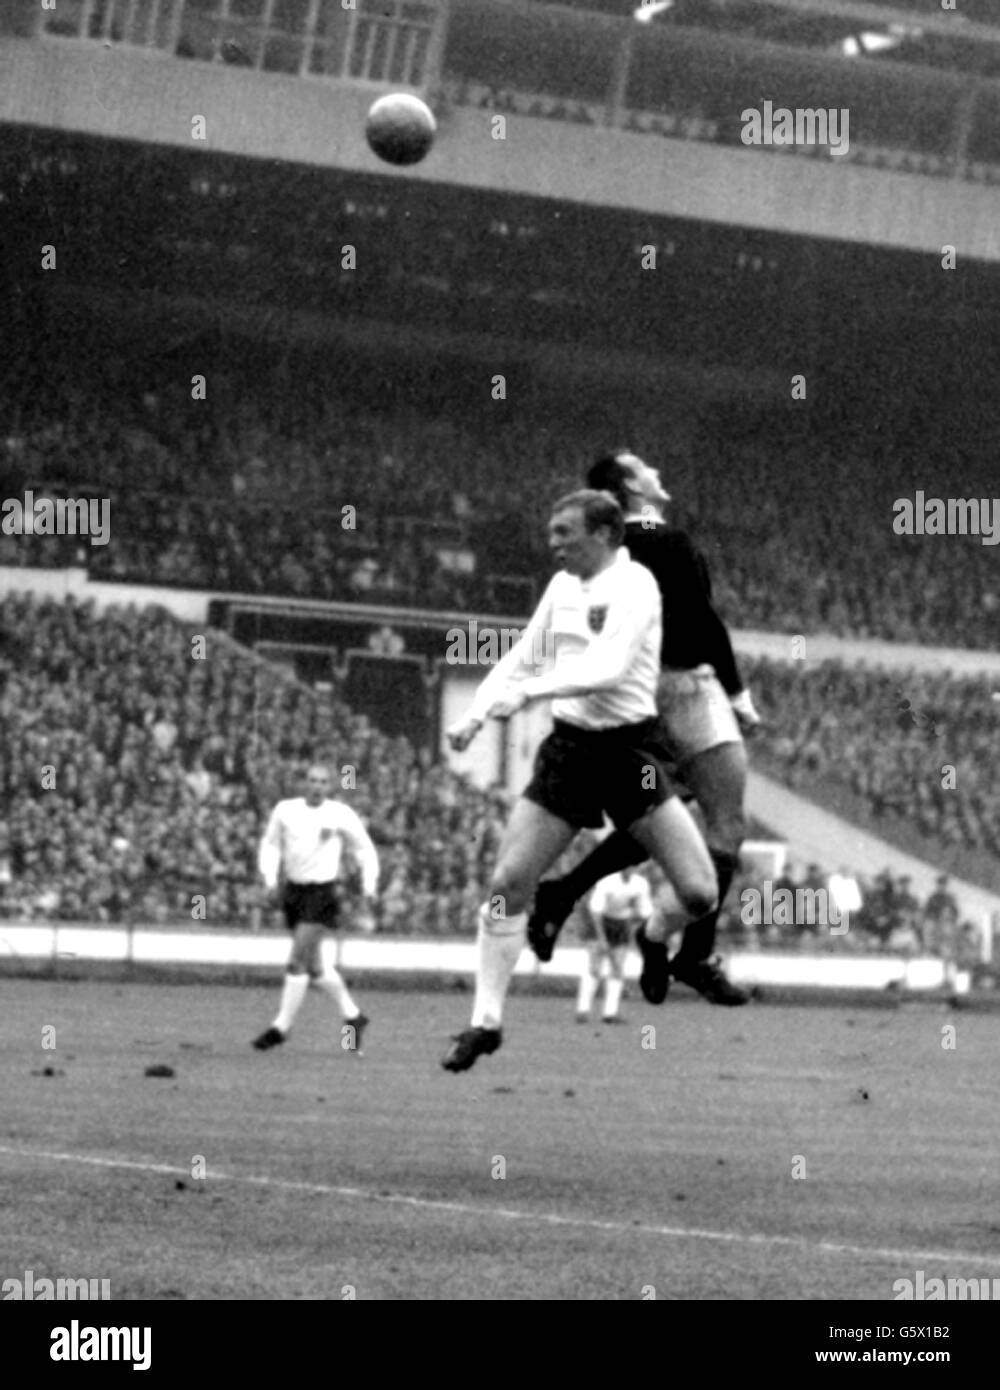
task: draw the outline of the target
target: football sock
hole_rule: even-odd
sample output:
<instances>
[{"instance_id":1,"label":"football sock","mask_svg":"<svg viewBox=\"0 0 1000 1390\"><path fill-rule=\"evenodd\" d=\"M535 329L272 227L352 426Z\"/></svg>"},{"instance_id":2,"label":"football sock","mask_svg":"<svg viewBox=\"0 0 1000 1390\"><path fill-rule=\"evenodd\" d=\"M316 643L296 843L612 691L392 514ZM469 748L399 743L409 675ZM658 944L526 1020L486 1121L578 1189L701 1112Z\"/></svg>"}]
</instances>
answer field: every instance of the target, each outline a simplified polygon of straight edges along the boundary
<instances>
[{"instance_id":1,"label":"football sock","mask_svg":"<svg viewBox=\"0 0 1000 1390\"><path fill-rule=\"evenodd\" d=\"M526 939L527 913L521 912L507 918L492 918L488 904L483 904L479 912L478 949L478 962L475 997L471 1022L473 1027L500 1029L503 1005L509 984Z\"/></svg>"},{"instance_id":2,"label":"football sock","mask_svg":"<svg viewBox=\"0 0 1000 1390\"><path fill-rule=\"evenodd\" d=\"M360 1011L352 998L342 977L334 967L328 967L322 976L317 978L315 982L318 988L335 1002L345 1020L349 1021L357 1017Z\"/></svg>"},{"instance_id":3,"label":"football sock","mask_svg":"<svg viewBox=\"0 0 1000 1390\"><path fill-rule=\"evenodd\" d=\"M715 945L717 924L721 908L739 863L738 856L723 850L709 849L718 879L718 905L711 913L690 923L685 927L681 945L674 958L675 962L693 964L707 960L711 955Z\"/></svg>"},{"instance_id":4,"label":"football sock","mask_svg":"<svg viewBox=\"0 0 1000 1390\"><path fill-rule=\"evenodd\" d=\"M617 1016L623 989L623 983L621 979L612 977L608 979L605 985L605 993L602 1017L609 1018Z\"/></svg>"},{"instance_id":5,"label":"football sock","mask_svg":"<svg viewBox=\"0 0 1000 1390\"><path fill-rule=\"evenodd\" d=\"M565 899L571 906L602 879L626 867L643 863L649 856L648 851L624 831L615 831L595 847L583 861L561 879L555 880L565 895Z\"/></svg>"},{"instance_id":6,"label":"football sock","mask_svg":"<svg viewBox=\"0 0 1000 1390\"><path fill-rule=\"evenodd\" d=\"M576 1013L581 1014L589 1014L597 989L598 982L589 970L580 977L576 1007Z\"/></svg>"},{"instance_id":7,"label":"football sock","mask_svg":"<svg viewBox=\"0 0 1000 1390\"><path fill-rule=\"evenodd\" d=\"M284 980L280 1008L272 1026L284 1033L288 1033L306 995L309 986L310 978L308 974L296 974L286 973Z\"/></svg>"}]
</instances>

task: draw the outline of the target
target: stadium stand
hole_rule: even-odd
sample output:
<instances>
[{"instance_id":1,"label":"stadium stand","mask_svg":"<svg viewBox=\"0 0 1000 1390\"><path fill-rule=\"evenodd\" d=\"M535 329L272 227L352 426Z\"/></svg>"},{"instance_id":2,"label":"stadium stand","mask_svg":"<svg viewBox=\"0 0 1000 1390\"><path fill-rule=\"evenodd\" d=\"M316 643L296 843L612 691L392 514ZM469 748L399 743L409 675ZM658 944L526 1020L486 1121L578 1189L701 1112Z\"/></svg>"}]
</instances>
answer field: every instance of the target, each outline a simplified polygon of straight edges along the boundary
<instances>
[{"instance_id":1,"label":"stadium stand","mask_svg":"<svg viewBox=\"0 0 1000 1390\"><path fill-rule=\"evenodd\" d=\"M11 878L3 890L1 911L7 918L108 921L138 914L148 922L191 917L193 894L207 896L206 924L250 923L259 907L255 850L267 811L279 796L298 794L297 774L319 748L340 768L345 747L351 750L356 788L345 794L373 828L383 860L382 928L420 935L472 929L481 878L488 871L505 811L504 797L470 787L401 740L388 739L335 698L326 700L214 633L207 660L192 660L190 634L161 610L117 609L99 616L88 606L8 595L0 606L4 656L3 720L9 734L0 772ZM47 768L57 780L45 786Z\"/></svg>"},{"instance_id":2,"label":"stadium stand","mask_svg":"<svg viewBox=\"0 0 1000 1390\"><path fill-rule=\"evenodd\" d=\"M211 399L197 403L179 382L131 394L106 376L88 382L79 366L69 378L54 370L44 391L26 378L3 440L4 464L13 484L43 495L109 496L113 522L108 546L82 545L74 538L0 535L0 565L85 564L94 578L179 585L228 592L494 610L497 575L523 580L524 608L550 568L542 526L525 518L523 498L545 500L574 485L602 427L575 407L554 436L547 422L561 401L540 399L506 420L502 431L443 399L424 408L387 404L366 380L365 366L338 359L336 397L289 388L289 369L214 377ZM908 423L906 435L836 436L776 427L748 433L742 421L706 422L691 445L678 446L670 413L633 409L632 442L661 464L677 503L673 515L693 532L710 559L719 607L734 626L975 648L985 645L1000 610L993 546L977 535L926 537L895 535L893 502L922 488L928 496L990 497L990 460L947 437L947 424ZM291 380L330 379L330 366L306 359L291 369ZM607 416L627 423L630 406L617 407L610 386L601 398ZM356 507L357 520L345 529L343 506Z\"/></svg>"},{"instance_id":3,"label":"stadium stand","mask_svg":"<svg viewBox=\"0 0 1000 1390\"><path fill-rule=\"evenodd\" d=\"M0 764L0 791L7 811L0 832L0 917L23 920L190 922L197 894L205 897L205 926L260 926L262 909L254 856L266 813L277 797L297 793L299 772L317 749L325 750L351 788L343 793L370 825L384 863L377 929L390 934L430 936L472 933L482 883L489 873L506 815L506 793L475 788L403 739L387 738L337 696L317 693L212 631L205 660L192 659L192 633L160 609L118 608L99 614L87 605L8 594L0 606L0 634L4 652L0 714L10 734ZM788 730L770 741L793 783L835 767L841 753L833 707L852 711L849 771L869 785L895 786L910 806L920 782L904 775L904 751L917 745L903 720L892 743L882 722L872 728L850 703L864 681L869 708L879 705L878 677L827 668L820 680L795 682L798 674L761 664L752 673L765 701L780 699L789 711ZM760 884L746 876L731 899L722 928L731 942L817 949L926 950L975 957L975 929L932 902L921 904L889 874L860 886L864 904L848 940L810 930L808 916L779 929L746 924L739 894ZM928 826L946 840L957 826L995 840L1000 820L995 793L987 802L982 777L923 807ZM934 715L960 721L969 691L942 687L925 692ZM813 864L800 883L820 888L828 881ZM982 766L989 755L984 728L975 747ZM345 747L356 759L348 779L341 761ZM801 886L791 871L781 883Z\"/></svg>"}]
</instances>

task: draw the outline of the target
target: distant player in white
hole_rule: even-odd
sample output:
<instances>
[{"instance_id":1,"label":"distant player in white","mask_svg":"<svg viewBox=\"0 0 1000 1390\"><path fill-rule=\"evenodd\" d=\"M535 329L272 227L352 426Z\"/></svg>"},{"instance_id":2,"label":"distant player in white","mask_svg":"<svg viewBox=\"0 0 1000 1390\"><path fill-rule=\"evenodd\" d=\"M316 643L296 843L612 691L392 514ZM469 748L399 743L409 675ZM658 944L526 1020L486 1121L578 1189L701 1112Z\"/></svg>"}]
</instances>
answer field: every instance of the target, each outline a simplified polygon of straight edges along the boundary
<instances>
[{"instance_id":1,"label":"distant player in white","mask_svg":"<svg viewBox=\"0 0 1000 1390\"><path fill-rule=\"evenodd\" d=\"M360 867L364 897L369 901L376 892L379 868L377 852L358 815L342 802L329 799L330 773L326 765L316 764L308 769L305 796L277 802L259 848L258 865L268 891L274 892L282 878L281 900L288 927L293 933L292 950L285 977L280 1008L272 1024L252 1044L262 1051L284 1042L312 982L336 1003L345 1022L343 1046L360 1052L364 1030L369 1021L356 1005L338 971L332 967L323 968L321 947L324 928L338 926L340 903L336 887L345 845L352 851Z\"/></svg>"},{"instance_id":2,"label":"distant player in white","mask_svg":"<svg viewBox=\"0 0 1000 1390\"><path fill-rule=\"evenodd\" d=\"M580 979L575 1013L579 1022L588 1022L592 1005L603 980L604 986L602 1022L616 1023L624 984L624 969L627 950L633 931L646 926L653 914L653 904L648 880L629 866L599 881L593 891L588 904L594 934L589 941L588 960Z\"/></svg>"},{"instance_id":3,"label":"distant player in white","mask_svg":"<svg viewBox=\"0 0 1000 1390\"><path fill-rule=\"evenodd\" d=\"M602 826L605 811L616 826L627 829L662 867L685 910L694 918L713 909L717 892L716 874L703 839L656 758L658 728L656 702L661 634L659 589L649 569L631 560L620 544L624 532L623 511L609 494L584 489L557 501L548 525L549 546L559 567L520 639L481 684L468 713L447 732L453 748L465 749L488 717L507 718L531 700L553 698L554 729L539 747L530 783L514 807L499 850L487 897L479 913L477 986L470 1028L456 1036L441 1065L460 1072L501 1045L501 1014L509 983L526 937L527 910L540 877L582 828Z\"/></svg>"}]
</instances>

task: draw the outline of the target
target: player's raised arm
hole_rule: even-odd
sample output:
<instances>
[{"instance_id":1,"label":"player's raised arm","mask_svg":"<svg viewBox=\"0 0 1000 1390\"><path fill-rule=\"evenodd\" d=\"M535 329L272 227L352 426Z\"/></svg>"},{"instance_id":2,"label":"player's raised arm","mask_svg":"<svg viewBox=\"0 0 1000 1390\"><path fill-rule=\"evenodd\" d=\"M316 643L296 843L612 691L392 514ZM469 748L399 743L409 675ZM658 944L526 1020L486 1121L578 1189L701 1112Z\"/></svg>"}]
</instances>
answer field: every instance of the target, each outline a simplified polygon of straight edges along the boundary
<instances>
[{"instance_id":1,"label":"player's raised arm","mask_svg":"<svg viewBox=\"0 0 1000 1390\"><path fill-rule=\"evenodd\" d=\"M546 635L551 634L553 581L550 582L535 611L518 640L490 671L478 687L469 710L449 728L447 736L452 747L460 752L469 745L488 717L507 717L525 702L524 683L544 660L552 645Z\"/></svg>"}]
</instances>

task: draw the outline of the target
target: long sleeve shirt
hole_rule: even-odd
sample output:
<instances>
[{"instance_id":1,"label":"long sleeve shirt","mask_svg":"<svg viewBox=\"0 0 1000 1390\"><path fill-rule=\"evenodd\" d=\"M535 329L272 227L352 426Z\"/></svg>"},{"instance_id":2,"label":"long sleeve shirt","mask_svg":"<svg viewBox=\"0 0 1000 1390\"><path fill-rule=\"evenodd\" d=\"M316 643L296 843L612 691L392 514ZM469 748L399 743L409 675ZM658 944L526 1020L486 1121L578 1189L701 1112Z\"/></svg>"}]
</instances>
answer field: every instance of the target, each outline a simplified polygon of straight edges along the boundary
<instances>
[{"instance_id":1,"label":"long sleeve shirt","mask_svg":"<svg viewBox=\"0 0 1000 1390\"><path fill-rule=\"evenodd\" d=\"M706 664L712 666L727 695L737 695L743 687L728 631L713 605L710 579L706 561L685 532L659 523L654 525L630 517L626 522L625 543L632 558L649 568L659 586L662 602L662 635L661 662L664 667L690 669Z\"/></svg>"},{"instance_id":2,"label":"long sleeve shirt","mask_svg":"<svg viewBox=\"0 0 1000 1390\"><path fill-rule=\"evenodd\" d=\"M605 917L615 920L647 920L652 916L653 905L648 881L641 874L632 874L627 882L619 872L600 880L594 889L589 902L590 909L595 917Z\"/></svg>"},{"instance_id":3,"label":"long sleeve shirt","mask_svg":"<svg viewBox=\"0 0 1000 1390\"><path fill-rule=\"evenodd\" d=\"M553 698L553 718L595 731L636 723L656 715L656 688L660 669L661 601L656 582L648 568L630 559L627 551L620 547L610 565L586 581L563 570L554 575L518 642L508 651L479 686L469 716L484 720L492 703L519 681L532 698Z\"/></svg>"},{"instance_id":4,"label":"long sleeve shirt","mask_svg":"<svg viewBox=\"0 0 1000 1390\"><path fill-rule=\"evenodd\" d=\"M274 888L281 868L288 882L299 884L324 883L336 880L340 870L343 847L348 846L356 856L361 870L363 891L368 896L374 895L377 884L379 868L377 851L358 815L341 802L326 798L319 806L310 807L304 797L280 800L273 810L259 848L258 861L260 871L268 887Z\"/></svg>"}]
</instances>

